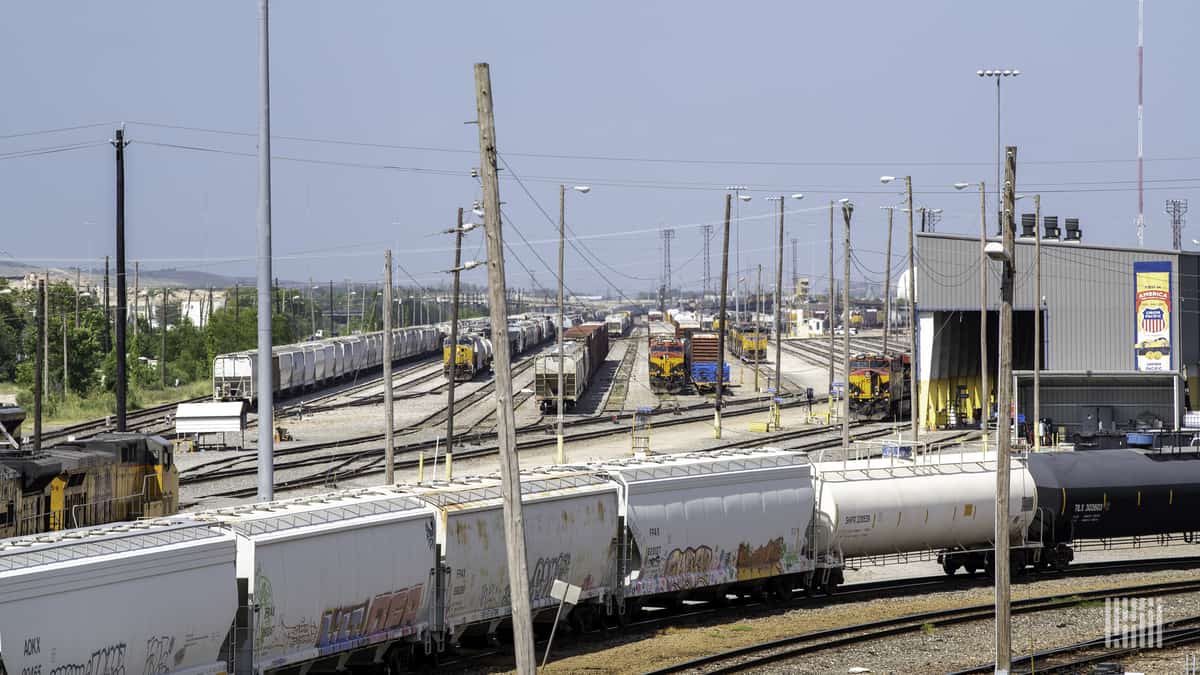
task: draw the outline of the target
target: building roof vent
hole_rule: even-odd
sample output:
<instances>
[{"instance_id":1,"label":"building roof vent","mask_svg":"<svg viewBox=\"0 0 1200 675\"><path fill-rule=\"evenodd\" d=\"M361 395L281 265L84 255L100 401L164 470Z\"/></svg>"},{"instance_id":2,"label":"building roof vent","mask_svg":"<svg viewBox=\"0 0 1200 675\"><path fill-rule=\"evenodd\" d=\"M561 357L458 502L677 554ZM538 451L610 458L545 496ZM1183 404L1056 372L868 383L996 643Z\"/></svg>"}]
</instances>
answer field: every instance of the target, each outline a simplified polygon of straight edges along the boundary
<instances>
[{"instance_id":1,"label":"building roof vent","mask_svg":"<svg viewBox=\"0 0 1200 675\"><path fill-rule=\"evenodd\" d=\"M1065 241L1072 242L1081 242L1081 232L1078 218L1065 218Z\"/></svg>"},{"instance_id":2,"label":"building roof vent","mask_svg":"<svg viewBox=\"0 0 1200 675\"><path fill-rule=\"evenodd\" d=\"M1044 230L1044 238L1050 240L1058 240L1060 237L1060 231L1058 225L1058 220L1057 216L1046 216L1043 218Z\"/></svg>"},{"instance_id":3,"label":"building roof vent","mask_svg":"<svg viewBox=\"0 0 1200 675\"><path fill-rule=\"evenodd\" d=\"M1021 215L1021 238L1031 238L1036 237L1037 224L1035 214L1026 213Z\"/></svg>"}]
</instances>

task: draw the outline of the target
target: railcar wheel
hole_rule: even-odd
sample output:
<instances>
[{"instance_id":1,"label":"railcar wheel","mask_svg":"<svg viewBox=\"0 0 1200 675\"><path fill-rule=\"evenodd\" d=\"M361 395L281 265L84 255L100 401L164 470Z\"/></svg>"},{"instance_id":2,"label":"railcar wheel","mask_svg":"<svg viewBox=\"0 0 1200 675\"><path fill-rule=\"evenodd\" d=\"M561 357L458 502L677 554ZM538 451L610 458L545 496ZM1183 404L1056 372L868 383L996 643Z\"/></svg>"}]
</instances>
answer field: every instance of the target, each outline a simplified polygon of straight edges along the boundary
<instances>
[{"instance_id":1,"label":"railcar wheel","mask_svg":"<svg viewBox=\"0 0 1200 675\"><path fill-rule=\"evenodd\" d=\"M787 577L777 577L772 584L772 590L774 595L782 602L790 602L793 598L793 580Z\"/></svg>"},{"instance_id":2,"label":"railcar wheel","mask_svg":"<svg viewBox=\"0 0 1200 675\"><path fill-rule=\"evenodd\" d=\"M825 580L822 584L822 592L827 596L832 597L835 593L837 588L837 584L832 578Z\"/></svg>"},{"instance_id":3,"label":"railcar wheel","mask_svg":"<svg viewBox=\"0 0 1200 675\"><path fill-rule=\"evenodd\" d=\"M948 558L942 564L944 573L949 576L954 576L957 570L961 565L961 564Z\"/></svg>"}]
</instances>

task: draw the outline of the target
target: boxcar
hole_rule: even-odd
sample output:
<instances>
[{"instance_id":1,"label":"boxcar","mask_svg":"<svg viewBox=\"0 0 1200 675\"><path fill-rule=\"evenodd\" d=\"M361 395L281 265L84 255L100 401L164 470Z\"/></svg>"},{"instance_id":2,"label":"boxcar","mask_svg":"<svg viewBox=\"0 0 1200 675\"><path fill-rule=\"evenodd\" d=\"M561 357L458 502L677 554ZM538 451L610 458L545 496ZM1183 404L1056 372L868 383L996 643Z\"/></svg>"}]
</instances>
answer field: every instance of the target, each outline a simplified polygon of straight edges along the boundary
<instances>
[{"instance_id":1,"label":"boxcar","mask_svg":"<svg viewBox=\"0 0 1200 675\"><path fill-rule=\"evenodd\" d=\"M236 610L236 586L233 581L236 553L233 537L206 524L186 519L160 519L119 527L92 527L26 539L0 540L0 670L11 674L96 673L185 673L191 675L225 673L226 667L221 650Z\"/></svg>"}]
</instances>

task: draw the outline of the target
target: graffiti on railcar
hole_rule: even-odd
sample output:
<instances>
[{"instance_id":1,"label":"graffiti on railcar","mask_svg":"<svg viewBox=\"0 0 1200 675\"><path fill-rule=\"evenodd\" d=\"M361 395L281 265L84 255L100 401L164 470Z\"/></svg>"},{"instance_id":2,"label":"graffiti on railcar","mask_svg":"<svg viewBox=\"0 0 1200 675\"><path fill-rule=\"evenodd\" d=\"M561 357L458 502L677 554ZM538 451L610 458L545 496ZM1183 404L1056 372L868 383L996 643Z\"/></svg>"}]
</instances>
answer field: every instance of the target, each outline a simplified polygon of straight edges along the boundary
<instances>
[{"instance_id":1,"label":"graffiti on railcar","mask_svg":"<svg viewBox=\"0 0 1200 675\"><path fill-rule=\"evenodd\" d=\"M681 590L706 584L705 575L712 569L717 558L710 546L699 546L680 549L673 549L667 556L663 569L672 590Z\"/></svg>"},{"instance_id":2,"label":"graffiti on railcar","mask_svg":"<svg viewBox=\"0 0 1200 675\"><path fill-rule=\"evenodd\" d=\"M175 655L175 637L163 635L149 638L146 643L146 657L142 675L161 675L171 672L182 660L184 653L182 649Z\"/></svg>"},{"instance_id":3,"label":"graffiti on railcar","mask_svg":"<svg viewBox=\"0 0 1200 675\"><path fill-rule=\"evenodd\" d=\"M324 652L336 650L345 643L395 631L410 627L417 617L422 604L424 584L418 585L378 595L371 599L330 608L322 613L318 628L316 646Z\"/></svg>"},{"instance_id":4,"label":"graffiti on railcar","mask_svg":"<svg viewBox=\"0 0 1200 675\"><path fill-rule=\"evenodd\" d=\"M749 580L776 575L782 573L782 561L785 550L784 537L777 537L766 544L752 549L750 544L744 542L739 545L736 562L737 580Z\"/></svg>"},{"instance_id":5,"label":"graffiti on railcar","mask_svg":"<svg viewBox=\"0 0 1200 675\"><path fill-rule=\"evenodd\" d=\"M556 579L566 579L571 565L571 555L568 551L558 555L540 558L535 563L530 583L532 600L536 600L548 597Z\"/></svg>"},{"instance_id":6,"label":"graffiti on railcar","mask_svg":"<svg viewBox=\"0 0 1200 675\"><path fill-rule=\"evenodd\" d=\"M87 662L61 665L49 671L49 675L126 675L125 660L126 644L122 642L113 644L94 651Z\"/></svg>"}]
</instances>

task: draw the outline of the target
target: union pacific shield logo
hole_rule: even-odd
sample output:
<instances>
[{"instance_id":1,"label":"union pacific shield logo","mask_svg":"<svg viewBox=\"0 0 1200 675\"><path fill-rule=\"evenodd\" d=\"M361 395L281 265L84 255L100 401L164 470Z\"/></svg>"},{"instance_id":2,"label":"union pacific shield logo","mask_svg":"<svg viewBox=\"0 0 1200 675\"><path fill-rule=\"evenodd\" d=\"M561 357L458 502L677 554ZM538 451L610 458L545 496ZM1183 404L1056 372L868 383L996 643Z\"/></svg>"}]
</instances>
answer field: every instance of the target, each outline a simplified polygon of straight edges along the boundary
<instances>
[{"instance_id":1,"label":"union pacific shield logo","mask_svg":"<svg viewBox=\"0 0 1200 675\"><path fill-rule=\"evenodd\" d=\"M1161 332L1166 328L1166 323L1163 310L1160 308L1148 308L1143 310L1142 315L1141 326L1142 330L1148 333L1156 333Z\"/></svg>"}]
</instances>

